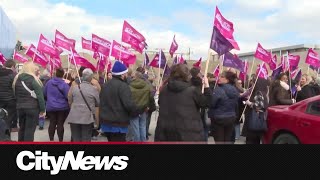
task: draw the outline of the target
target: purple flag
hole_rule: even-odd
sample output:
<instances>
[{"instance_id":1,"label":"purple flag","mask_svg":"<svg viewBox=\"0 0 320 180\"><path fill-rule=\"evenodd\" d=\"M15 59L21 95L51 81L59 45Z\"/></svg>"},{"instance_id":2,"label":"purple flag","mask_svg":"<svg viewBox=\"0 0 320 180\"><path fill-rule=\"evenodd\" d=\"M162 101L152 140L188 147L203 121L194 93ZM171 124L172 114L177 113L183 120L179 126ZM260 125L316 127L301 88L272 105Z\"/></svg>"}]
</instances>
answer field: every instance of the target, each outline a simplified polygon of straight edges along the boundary
<instances>
[{"instance_id":1,"label":"purple flag","mask_svg":"<svg viewBox=\"0 0 320 180\"><path fill-rule=\"evenodd\" d=\"M176 55L173 61L173 65L179 64L178 63L178 59L177 55Z\"/></svg>"},{"instance_id":2,"label":"purple flag","mask_svg":"<svg viewBox=\"0 0 320 180\"><path fill-rule=\"evenodd\" d=\"M291 89L292 96L295 97L297 92L297 87L296 86L292 86Z\"/></svg>"},{"instance_id":3,"label":"purple flag","mask_svg":"<svg viewBox=\"0 0 320 180\"><path fill-rule=\"evenodd\" d=\"M318 72L319 68L312 65L309 65L310 69L312 69L314 71Z\"/></svg>"},{"instance_id":4,"label":"purple flag","mask_svg":"<svg viewBox=\"0 0 320 180\"><path fill-rule=\"evenodd\" d=\"M233 49L233 47L231 43L222 35L216 27L213 27L213 32L212 34L210 48L216 52L217 52L219 56L220 56L228 52Z\"/></svg>"},{"instance_id":5,"label":"purple flag","mask_svg":"<svg viewBox=\"0 0 320 180\"><path fill-rule=\"evenodd\" d=\"M273 70L272 77L274 81L279 75L280 75L283 70L283 69L281 64L280 66Z\"/></svg>"},{"instance_id":6,"label":"purple flag","mask_svg":"<svg viewBox=\"0 0 320 180\"><path fill-rule=\"evenodd\" d=\"M233 53L227 52L224 56L223 66L237 69L241 72L245 71L244 70L244 65L241 59L240 59L235 55L231 54Z\"/></svg>"},{"instance_id":7,"label":"purple flag","mask_svg":"<svg viewBox=\"0 0 320 180\"><path fill-rule=\"evenodd\" d=\"M164 77L169 77L171 72L171 70L169 66L167 65L165 69L164 70Z\"/></svg>"}]
</instances>

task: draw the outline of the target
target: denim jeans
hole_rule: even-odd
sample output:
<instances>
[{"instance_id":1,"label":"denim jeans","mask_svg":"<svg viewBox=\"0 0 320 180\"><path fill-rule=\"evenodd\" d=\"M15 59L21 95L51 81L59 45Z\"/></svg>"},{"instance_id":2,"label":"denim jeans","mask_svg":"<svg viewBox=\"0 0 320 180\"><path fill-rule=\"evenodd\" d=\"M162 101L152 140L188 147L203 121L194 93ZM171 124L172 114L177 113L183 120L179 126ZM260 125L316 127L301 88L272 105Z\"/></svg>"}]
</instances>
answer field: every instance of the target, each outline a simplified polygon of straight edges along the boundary
<instances>
[{"instance_id":1,"label":"denim jeans","mask_svg":"<svg viewBox=\"0 0 320 180\"><path fill-rule=\"evenodd\" d=\"M147 141L146 138L146 123L147 113L144 112L137 117L130 120L130 124L128 130L127 140L130 141L139 142L143 142Z\"/></svg>"},{"instance_id":2,"label":"denim jeans","mask_svg":"<svg viewBox=\"0 0 320 180\"><path fill-rule=\"evenodd\" d=\"M239 139L240 137L240 124L236 124L235 127L235 139Z\"/></svg>"},{"instance_id":3,"label":"denim jeans","mask_svg":"<svg viewBox=\"0 0 320 180\"><path fill-rule=\"evenodd\" d=\"M42 128L44 127L45 123L45 117L40 117L39 120L39 127Z\"/></svg>"}]
</instances>

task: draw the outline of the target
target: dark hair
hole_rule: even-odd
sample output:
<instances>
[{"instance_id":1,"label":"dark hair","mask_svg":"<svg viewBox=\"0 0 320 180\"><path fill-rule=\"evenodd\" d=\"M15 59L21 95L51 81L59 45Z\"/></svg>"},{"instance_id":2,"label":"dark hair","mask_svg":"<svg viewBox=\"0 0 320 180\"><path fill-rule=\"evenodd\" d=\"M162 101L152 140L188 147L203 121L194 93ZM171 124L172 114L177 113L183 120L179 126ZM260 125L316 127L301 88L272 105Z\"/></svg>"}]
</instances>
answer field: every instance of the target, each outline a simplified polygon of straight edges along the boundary
<instances>
[{"instance_id":1,"label":"dark hair","mask_svg":"<svg viewBox=\"0 0 320 180\"><path fill-rule=\"evenodd\" d=\"M56 74L55 72L56 76L56 77L61 78L63 78L64 74L65 73L63 68L59 68L57 69L56 70Z\"/></svg>"},{"instance_id":2,"label":"dark hair","mask_svg":"<svg viewBox=\"0 0 320 180\"><path fill-rule=\"evenodd\" d=\"M282 80L280 79L284 76L288 76L288 74L286 73L280 73L277 77L276 79L278 80Z\"/></svg>"},{"instance_id":3,"label":"dark hair","mask_svg":"<svg viewBox=\"0 0 320 180\"><path fill-rule=\"evenodd\" d=\"M85 70L83 69L87 69L85 67L81 66L79 70L79 76L82 77L82 72Z\"/></svg>"},{"instance_id":4,"label":"dark hair","mask_svg":"<svg viewBox=\"0 0 320 180\"><path fill-rule=\"evenodd\" d=\"M191 67L190 73L192 77L197 77L200 72L200 69L199 68L193 67L192 69Z\"/></svg>"},{"instance_id":5,"label":"dark hair","mask_svg":"<svg viewBox=\"0 0 320 180\"><path fill-rule=\"evenodd\" d=\"M189 81L190 72L188 66L184 64L178 64L174 65L171 69L171 71L169 79L172 80L177 80L187 82Z\"/></svg>"},{"instance_id":6,"label":"dark hair","mask_svg":"<svg viewBox=\"0 0 320 180\"><path fill-rule=\"evenodd\" d=\"M229 84L234 85L235 85L237 79L237 75L234 73L229 71L225 71L221 74L229 81Z\"/></svg>"},{"instance_id":7,"label":"dark hair","mask_svg":"<svg viewBox=\"0 0 320 180\"><path fill-rule=\"evenodd\" d=\"M212 73L207 73L207 78L214 78L214 74Z\"/></svg>"},{"instance_id":8,"label":"dark hair","mask_svg":"<svg viewBox=\"0 0 320 180\"><path fill-rule=\"evenodd\" d=\"M15 62L12 60L7 60L4 65L5 67L10 68L15 67L16 66L16 62Z\"/></svg>"}]
</instances>

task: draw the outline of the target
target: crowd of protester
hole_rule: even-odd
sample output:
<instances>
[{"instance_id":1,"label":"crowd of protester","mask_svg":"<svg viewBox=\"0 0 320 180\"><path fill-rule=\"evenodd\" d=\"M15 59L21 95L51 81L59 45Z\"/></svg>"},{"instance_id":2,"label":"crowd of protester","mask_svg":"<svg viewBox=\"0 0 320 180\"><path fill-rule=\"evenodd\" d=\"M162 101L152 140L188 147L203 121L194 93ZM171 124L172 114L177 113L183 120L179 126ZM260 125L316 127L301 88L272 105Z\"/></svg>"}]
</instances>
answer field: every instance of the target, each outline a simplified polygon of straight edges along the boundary
<instances>
[{"instance_id":1,"label":"crowd of protester","mask_svg":"<svg viewBox=\"0 0 320 180\"><path fill-rule=\"evenodd\" d=\"M59 141L89 142L101 135L106 137L108 141L128 142L145 142L149 140L150 134L149 130L152 114L158 109L157 121L154 138L154 142L208 142L209 137L213 137L216 144L233 144L242 136L246 137L246 144L260 144L264 131L252 131L248 126L248 122L252 117L252 112L257 112L266 118L268 107L278 105L290 105L320 94L320 78L314 78L304 73L299 83L289 79L288 72L284 72L274 79L257 78L254 74L245 82L239 80L237 72L233 69L224 71L217 77L210 73L204 75L198 67L188 68L187 64L178 64L171 67L170 75L164 78L159 89L154 84L154 78L148 76L147 68L139 67L134 70L125 66L120 61L116 61L111 71L106 73L96 73L90 69L81 67L76 71L67 71L62 68L56 69L52 74L45 69L41 74L39 67L32 62L25 63L20 71L16 72L14 60L8 60L0 70L0 107L6 110L8 115L5 121L9 130L8 135L9 141L11 132L18 131L18 141L34 141L36 128L43 130L47 118L49 122L48 133L49 140L53 142L56 132ZM70 125L71 136L69 140L64 139L65 123ZM291 94L292 86L296 86L297 94ZM157 103L154 101L157 94L159 94Z\"/></svg>"}]
</instances>

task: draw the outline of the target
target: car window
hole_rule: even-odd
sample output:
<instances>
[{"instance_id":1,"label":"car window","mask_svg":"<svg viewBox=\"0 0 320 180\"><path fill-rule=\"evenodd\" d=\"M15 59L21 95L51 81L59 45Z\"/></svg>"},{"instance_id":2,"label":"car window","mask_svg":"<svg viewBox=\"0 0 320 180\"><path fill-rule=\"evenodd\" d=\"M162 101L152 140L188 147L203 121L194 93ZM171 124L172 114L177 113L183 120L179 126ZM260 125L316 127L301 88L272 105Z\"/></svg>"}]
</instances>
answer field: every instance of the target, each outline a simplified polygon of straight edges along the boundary
<instances>
[{"instance_id":1,"label":"car window","mask_svg":"<svg viewBox=\"0 0 320 180\"><path fill-rule=\"evenodd\" d=\"M309 114L320 116L320 101L317 101L309 103L307 111L308 115Z\"/></svg>"}]
</instances>

